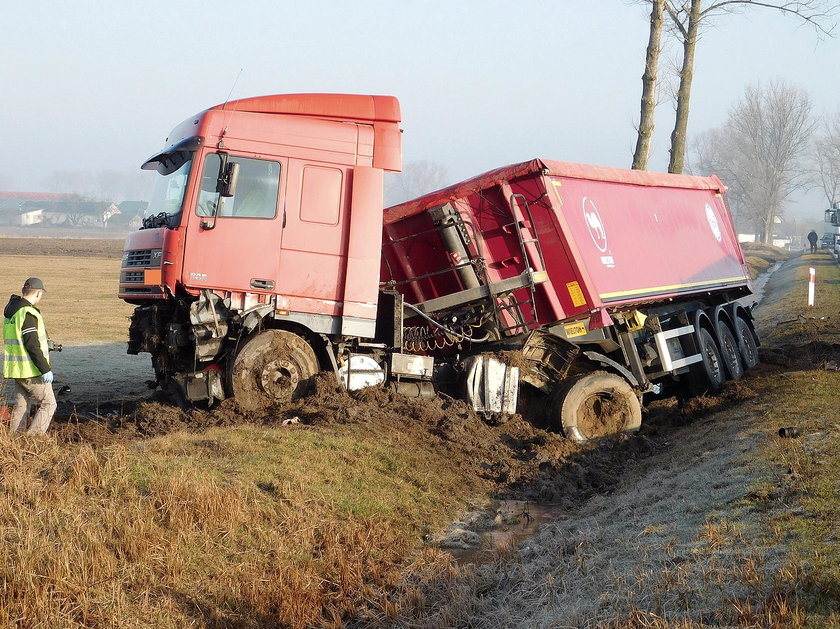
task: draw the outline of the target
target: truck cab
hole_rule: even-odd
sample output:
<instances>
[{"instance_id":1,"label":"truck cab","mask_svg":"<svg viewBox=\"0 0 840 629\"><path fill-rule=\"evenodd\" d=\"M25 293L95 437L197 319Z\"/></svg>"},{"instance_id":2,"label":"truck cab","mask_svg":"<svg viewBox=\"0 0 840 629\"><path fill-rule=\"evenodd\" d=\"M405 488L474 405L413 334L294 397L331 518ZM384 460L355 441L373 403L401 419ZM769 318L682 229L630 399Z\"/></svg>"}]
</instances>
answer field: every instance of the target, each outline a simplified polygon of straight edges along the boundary
<instances>
[{"instance_id":1,"label":"truck cab","mask_svg":"<svg viewBox=\"0 0 840 629\"><path fill-rule=\"evenodd\" d=\"M401 171L400 106L395 97L333 94L296 94L259 97L227 102L190 117L172 130L163 150L150 157L141 167L159 173L143 227L127 237L120 275L119 297L137 306L130 331L129 352L150 351L159 378L181 371L189 361L200 368L221 359L222 339L249 319L273 318L289 328L301 328L312 334L374 337L378 292L384 171ZM202 311L213 321L205 343L197 326L204 325Z\"/></svg>"}]
</instances>

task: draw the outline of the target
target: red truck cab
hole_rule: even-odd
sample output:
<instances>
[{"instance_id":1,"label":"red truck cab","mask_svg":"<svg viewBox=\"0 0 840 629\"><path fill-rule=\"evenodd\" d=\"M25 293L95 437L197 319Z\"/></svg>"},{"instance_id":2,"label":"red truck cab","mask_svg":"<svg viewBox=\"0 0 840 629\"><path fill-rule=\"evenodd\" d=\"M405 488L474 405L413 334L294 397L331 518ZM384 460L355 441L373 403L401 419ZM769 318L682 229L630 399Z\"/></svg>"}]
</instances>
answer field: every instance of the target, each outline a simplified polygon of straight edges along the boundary
<instances>
[{"instance_id":1,"label":"red truck cab","mask_svg":"<svg viewBox=\"0 0 840 629\"><path fill-rule=\"evenodd\" d=\"M182 122L171 132L165 149L145 162L142 167L160 173L142 229L127 237L118 296L137 305L173 296L196 297L206 288L229 300L230 308L244 310L256 304L272 303L277 311L317 332L372 336L375 324L382 215L383 171L401 170L400 107L395 97L329 94L292 94L243 99L215 106Z\"/></svg>"}]
</instances>

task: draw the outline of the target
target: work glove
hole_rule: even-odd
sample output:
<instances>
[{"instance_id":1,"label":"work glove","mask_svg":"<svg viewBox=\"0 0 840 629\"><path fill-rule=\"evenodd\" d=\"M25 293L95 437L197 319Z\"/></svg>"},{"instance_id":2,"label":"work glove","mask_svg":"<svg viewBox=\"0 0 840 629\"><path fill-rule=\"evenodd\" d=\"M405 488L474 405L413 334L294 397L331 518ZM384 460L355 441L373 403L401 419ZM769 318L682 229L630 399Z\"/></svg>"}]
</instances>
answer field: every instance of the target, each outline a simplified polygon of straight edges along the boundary
<instances>
[{"instance_id":1,"label":"work glove","mask_svg":"<svg viewBox=\"0 0 840 629\"><path fill-rule=\"evenodd\" d=\"M48 371L42 375L42 377L45 383L52 383L54 380L54 375L52 371Z\"/></svg>"}]
</instances>

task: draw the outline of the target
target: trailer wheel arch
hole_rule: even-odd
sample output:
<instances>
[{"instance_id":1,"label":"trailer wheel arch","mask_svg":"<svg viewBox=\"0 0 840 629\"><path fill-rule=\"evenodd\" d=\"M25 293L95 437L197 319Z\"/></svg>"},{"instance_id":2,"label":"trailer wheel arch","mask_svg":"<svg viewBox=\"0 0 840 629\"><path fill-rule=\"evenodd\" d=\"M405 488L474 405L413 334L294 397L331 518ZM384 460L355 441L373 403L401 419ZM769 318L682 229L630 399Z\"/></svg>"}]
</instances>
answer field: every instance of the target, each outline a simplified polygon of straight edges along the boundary
<instances>
[{"instance_id":1,"label":"trailer wheel arch","mask_svg":"<svg viewBox=\"0 0 840 629\"><path fill-rule=\"evenodd\" d=\"M627 380L633 388L638 390L640 386L639 382L632 372L623 365L598 352L590 351L585 351L581 354L594 366L603 368L609 371L613 371Z\"/></svg>"}]
</instances>

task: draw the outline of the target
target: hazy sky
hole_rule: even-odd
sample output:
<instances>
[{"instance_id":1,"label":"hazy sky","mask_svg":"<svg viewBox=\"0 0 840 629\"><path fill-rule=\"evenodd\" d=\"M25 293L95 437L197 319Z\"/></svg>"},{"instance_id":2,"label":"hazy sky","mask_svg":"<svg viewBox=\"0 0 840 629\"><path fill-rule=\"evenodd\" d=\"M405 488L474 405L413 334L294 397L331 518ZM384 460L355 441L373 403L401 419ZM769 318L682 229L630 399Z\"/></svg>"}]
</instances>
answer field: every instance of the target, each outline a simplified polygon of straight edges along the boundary
<instances>
[{"instance_id":1,"label":"hazy sky","mask_svg":"<svg viewBox=\"0 0 840 629\"><path fill-rule=\"evenodd\" d=\"M227 98L294 92L345 92L393 94L402 101L404 158L442 163L453 182L501 165L537 157L628 167L632 158L647 34L647 11L627 0L478 0L462 1L356 0L254 1L178 0L131 2L64 0L6 1L3 8L0 126L4 149L0 155L0 188L44 190L49 172L63 170L133 169L162 146L167 133L180 121ZM812 96L817 114L840 111L840 40L818 39L813 30L775 12L755 9L743 15L722 17L705 33L698 48L689 136L721 124L746 84L778 78L801 87ZM673 107L667 99L660 108L651 169L665 170Z\"/></svg>"}]
</instances>

